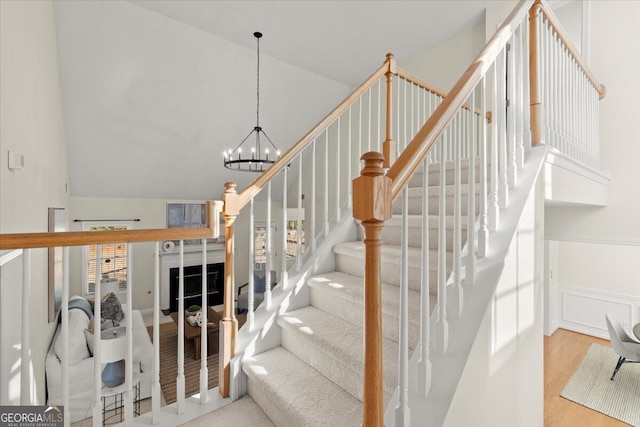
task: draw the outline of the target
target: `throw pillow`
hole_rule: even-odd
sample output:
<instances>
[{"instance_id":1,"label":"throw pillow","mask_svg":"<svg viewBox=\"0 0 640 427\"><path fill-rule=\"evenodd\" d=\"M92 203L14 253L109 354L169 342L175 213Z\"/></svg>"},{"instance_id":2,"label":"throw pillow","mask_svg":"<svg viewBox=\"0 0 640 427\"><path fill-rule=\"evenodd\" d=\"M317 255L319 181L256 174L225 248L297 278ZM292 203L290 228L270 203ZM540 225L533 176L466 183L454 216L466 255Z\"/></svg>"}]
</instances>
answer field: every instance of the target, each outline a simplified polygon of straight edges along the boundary
<instances>
[{"instance_id":1,"label":"throw pillow","mask_svg":"<svg viewBox=\"0 0 640 427\"><path fill-rule=\"evenodd\" d=\"M113 292L108 292L110 293L105 294L101 300L101 319L103 322L107 320L113 320L113 326L119 326L119 322L125 317L124 312L121 305L119 300Z\"/></svg>"}]
</instances>

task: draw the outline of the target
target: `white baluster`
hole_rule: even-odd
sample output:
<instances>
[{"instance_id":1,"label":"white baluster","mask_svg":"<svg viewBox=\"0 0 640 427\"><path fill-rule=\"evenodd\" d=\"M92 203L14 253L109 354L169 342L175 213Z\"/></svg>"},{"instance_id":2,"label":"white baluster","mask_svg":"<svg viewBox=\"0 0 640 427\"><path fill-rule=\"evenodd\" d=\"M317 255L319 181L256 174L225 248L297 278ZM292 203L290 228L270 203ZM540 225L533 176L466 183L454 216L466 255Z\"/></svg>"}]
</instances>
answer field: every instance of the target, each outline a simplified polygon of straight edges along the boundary
<instances>
[{"instance_id":1,"label":"white baluster","mask_svg":"<svg viewBox=\"0 0 640 427\"><path fill-rule=\"evenodd\" d=\"M524 112L525 108L524 99L524 86L526 81L524 79L524 68L523 51L524 47L523 32L523 26L519 25L517 32L517 41L514 45L515 49L515 80L516 90L515 94L516 98L516 139L515 162L517 170L521 170L524 165Z\"/></svg>"},{"instance_id":2,"label":"white baluster","mask_svg":"<svg viewBox=\"0 0 640 427\"><path fill-rule=\"evenodd\" d=\"M362 138L363 128L362 130L363 125L362 120L362 97L360 97L358 101L359 105L358 112L358 157L357 155L358 159L362 153L363 154ZM315 146L315 142L314 140L314 144Z\"/></svg>"},{"instance_id":3,"label":"white baluster","mask_svg":"<svg viewBox=\"0 0 640 427\"><path fill-rule=\"evenodd\" d=\"M497 80L498 71L497 63L494 63L492 69L492 88L491 92L492 122L490 128L490 140L491 146L490 150L491 160L490 176L491 186L488 209L489 221L488 229L492 232L497 231L499 224L498 184L498 170L499 166L498 157L498 124L499 106L497 101L498 97Z\"/></svg>"},{"instance_id":4,"label":"white baluster","mask_svg":"<svg viewBox=\"0 0 640 427\"><path fill-rule=\"evenodd\" d=\"M461 319L464 306L464 291L461 285L462 264L461 253L461 162L462 120L463 117L460 110L456 114L452 122L452 144L454 160L454 209L453 218L454 222L453 233L453 287L451 293L450 311L453 316Z\"/></svg>"},{"instance_id":5,"label":"white baluster","mask_svg":"<svg viewBox=\"0 0 640 427\"><path fill-rule=\"evenodd\" d=\"M522 38L522 52L523 63L522 67L523 73L523 78L522 82L523 88L523 112L524 116L523 120L524 144L524 151L527 152L531 150L531 133L529 124L531 123L530 116L530 96L528 86L530 80L529 69L529 45L528 41L530 36L528 19L525 19L522 25L524 28L524 34ZM544 73L541 70L538 74L542 77ZM543 104L543 110L550 107ZM546 132L545 138L548 138L548 132ZM544 124L541 129L545 129ZM544 117L544 111L541 115ZM545 102L543 98L543 103Z\"/></svg>"},{"instance_id":6,"label":"white baluster","mask_svg":"<svg viewBox=\"0 0 640 427\"><path fill-rule=\"evenodd\" d=\"M371 134L372 130L371 111L371 106L372 88L370 87L367 92L368 96L368 111L367 132L368 137L367 140L367 146L368 148L367 150L369 153L372 149L371 142L372 139Z\"/></svg>"},{"instance_id":7,"label":"white baluster","mask_svg":"<svg viewBox=\"0 0 640 427\"><path fill-rule=\"evenodd\" d=\"M341 219L341 199L340 195L341 189L341 161L340 163L341 155L341 116L339 116L337 120L337 148L335 151L335 159L334 159L336 167L335 168L336 180L335 203L336 211L335 213L336 217L335 222L339 223Z\"/></svg>"},{"instance_id":8,"label":"white baluster","mask_svg":"<svg viewBox=\"0 0 640 427\"><path fill-rule=\"evenodd\" d=\"M157 424L160 422L161 394L161 388L159 380L160 362L159 352L160 346L159 323L160 301L160 280L159 273L160 269L159 254L160 250L159 242L156 241L154 255L154 279L153 302L153 349L154 353L153 358L153 376L151 396L152 396L152 424Z\"/></svg>"},{"instance_id":9,"label":"white baluster","mask_svg":"<svg viewBox=\"0 0 640 427\"><path fill-rule=\"evenodd\" d=\"M329 133L328 128L325 130L324 161L324 178L323 219L323 225L325 239L329 234ZM334 166L333 170L339 169Z\"/></svg>"},{"instance_id":10,"label":"white baluster","mask_svg":"<svg viewBox=\"0 0 640 427\"><path fill-rule=\"evenodd\" d=\"M498 56L498 69L499 73L498 78L498 111L496 115L496 124L498 132L499 173L499 185L498 190L499 204L500 208L506 208L508 205L509 186L508 177L508 164L507 141L507 118L505 114L506 83L505 78L506 69L505 64L506 51L503 49Z\"/></svg>"},{"instance_id":11,"label":"white baluster","mask_svg":"<svg viewBox=\"0 0 640 427\"><path fill-rule=\"evenodd\" d=\"M280 276L281 289L288 289L288 268L287 264L288 246L288 219L287 215L288 201L288 166L285 166L283 170L283 182L282 215L283 213L281 232L282 239L281 240L282 248Z\"/></svg>"},{"instance_id":12,"label":"white baluster","mask_svg":"<svg viewBox=\"0 0 640 427\"><path fill-rule=\"evenodd\" d=\"M417 387L418 394L421 398L426 399L431 387L431 365L429 352L430 336L429 338L430 320L430 278L429 251L430 247L429 234L429 178L428 180L429 171L428 160L423 161L423 185L422 228L421 269L421 289L420 318L420 344L419 351Z\"/></svg>"},{"instance_id":13,"label":"white baluster","mask_svg":"<svg viewBox=\"0 0 640 427\"><path fill-rule=\"evenodd\" d=\"M31 388L30 373L31 369L30 365L31 359L29 352L31 347L30 342L30 300L31 278L31 249L24 249L22 256L22 290L21 295L22 299L21 304L21 339L20 352L21 356L20 373L20 405L30 405L34 403L31 400ZM66 345L67 353L68 355L68 348ZM67 260L68 256L63 259ZM69 277L65 275L64 278Z\"/></svg>"},{"instance_id":14,"label":"white baluster","mask_svg":"<svg viewBox=\"0 0 640 427\"><path fill-rule=\"evenodd\" d=\"M178 360L178 369L176 383L177 413L180 414L184 413L185 409L185 386L186 386L184 370L184 322L185 318L184 307L184 240L179 240L179 265L178 298L178 313L177 317L178 321L178 336L177 340L178 348L177 352Z\"/></svg>"},{"instance_id":15,"label":"white baluster","mask_svg":"<svg viewBox=\"0 0 640 427\"><path fill-rule=\"evenodd\" d=\"M449 132L445 130L440 141L441 146L440 167L439 198L439 219L438 236L439 240L438 249L438 302L435 340L436 348L441 355L446 354L448 346L448 337L447 306L447 300L446 283L447 279L446 264L446 173L445 169L446 161L448 137Z\"/></svg>"},{"instance_id":16,"label":"white baluster","mask_svg":"<svg viewBox=\"0 0 640 427\"><path fill-rule=\"evenodd\" d=\"M400 298L399 338L398 343L399 350L398 371L398 393L399 397L398 404L395 409L395 426L409 426L410 422L410 412L408 404L408 367L409 363L408 350L408 187L405 187L402 193L402 225L401 248L401 275Z\"/></svg>"},{"instance_id":17,"label":"white baluster","mask_svg":"<svg viewBox=\"0 0 640 427\"><path fill-rule=\"evenodd\" d=\"M206 239L202 239L201 243L202 247L202 287L201 292L202 296L201 313L202 317L201 328L201 355L200 378L200 404L205 406L208 402L208 368L207 364L208 346L208 321L207 317L208 305L207 264Z\"/></svg>"},{"instance_id":18,"label":"white baluster","mask_svg":"<svg viewBox=\"0 0 640 427\"><path fill-rule=\"evenodd\" d=\"M302 262L302 238L301 240L302 232L302 196L303 198L302 189L302 157L301 153L298 157L298 163L299 167L298 174L298 183L297 206L297 224L296 259L296 271L299 272L301 268ZM350 195L351 196L351 189L349 189ZM350 204L351 197L348 199ZM306 224L306 217L305 222Z\"/></svg>"},{"instance_id":19,"label":"white baluster","mask_svg":"<svg viewBox=\"0 0 640 427\"><path fill-rule=\"evenodd\" d=\"M351 179L353 179L352 170L352 151L353 147L352 142L352 116L351 105L348 110L347 147L347 180L349 181L349 185L347 185L347 209L350 211L352 207L353 194L352 193ZM358 170L357 166L354 170ZM300 162L302 161L300 158Z\"/></svg>"},{"instance_id":20,"label":"white baluster","mask_svg":"<svg viewBox=\"0 0 640 427\"><path fill-rule=\"evenodd\" d=\"M102 404L101 397L102 381L101 374L102 370L101 361L102 356L101 337L101 316L94 316L93 330L94 348L94 394L92 423L94 427L98 427L102 425ZM94 297L94 313L101 313L101 283L102 245L96 245L96 263L95 274ZM66 355L68 358L68 347Z\"/></svg>"},{"instance_id":21,"label":"white baluster","mask_svg":"<svg viewBox=\"0 0 640 427\"><path fill-rule=\"evenodd\" d=\"M64 407L64 423L65 427L69 427L71 418L69 401L69 358L67 357L69 345L69 335L68 331L69 321L68 312L69 290L70 277L69 274L69 247L64 247L63 252L63 257L64 261L63 284L60 313L61 319L61 335L59 339L62 339L62 345L65 352L65 356L61 361L61 372L62 404ZM23 249L23 281L24 279L24 271L30 271L30 249Z\"/></svg>"},{"instance_id":22,"label":"white baluster","mask_svg":"<svg viewBox=\"0 0 640 427\"><path fill-rule=\"evenodd\" d=\"M476 179L475 167L476 159L477 129L475 109L476 101L476 91L474 90L471 96L471 101L472 109L469 115L469 123L467 128L467 132L469 144L468 196L467 225L467 254L465 260L465 278L464 282L466 286L470 286L474 284L476 279L476 262L477 260L475 250L476 238L476 232L475 227L476 221L475 198L476 187L475 189Z\"/></svg>"},{"instance_id":23,"label":"white baluster","mask_svg":"<svg viewBox=\"0 0 640 427\"><path fill-rule=\"evenodd\" d=\"M266 232L265 236L266 240L265 277L265 285L264 300L266 309L270 309L272 300L271 284L272 282L271 274L272 264L272 257L273 251L272 247L271 224L272 197L271 188L271 180L267 185L267 217Z\"/></svg>"},{"instance_id":24,"label":"white baluster","mask_svg":"<svg viewBox=\"0 0 640 427\"><path fill-rule=\"evenodd\" d=\"M382 79L378 79L377 94L377 135L376 139L377 143L376 151L382 152L382 141L381 136L383 119L381 115L382 96L381 91L381 85Z\"/></svg>"},{"instance_id":25,"label":"white baluster","mask_svg":"<svg viewBox=\"0 0 640 427\"><path fill-rule=\"evenodd\" d=\"M255 322L255 313L254 315L255 307L254 275L255 263L255 226L254 203L254 198L251 198L249 205L249 232L248 253L249 257L248 264L248 268L249 276L248 274L247 295L248 300L247 303L247 322L249 326L249 331L254 331Z\"/></svg>"},{"instance_id":26,"label":"white baluster","mask_svg":"<svg viewBox=\"0 0 640 427\"><path fill-rule=\"evenodd\" d=\"M510 42L507 46L507 87L507 180L509 188L514 188L517 183L516 148L516 111L518 101L516 95L516 77L515 66L516 58L513 36Z\"/></svg>"},{"instance_id":27,"label":"white baluster","mask_svg":"<svg viewBox=\"0 0 640 427\"><path fill-rule=\"evenodd\" d=\"M311 177L311 196L310 207L310 217L308 231L309 229L309 238L311 245L311 254L315 253L316 249L316 140L314 139L312 143Z\"/></svg>"},{"instance_id":28,"label":"white baluster","mask_svg":"<svg viewBox=\"0 0 640 427\"><path fill-rule=\"evenodd\" d=\"M481 111L479 119L480 145L480 224L478 234L478 257L482 258L486 257L489 249L488 210L487 189L487 122L486 117L487 113L486 104L486 76L482 78L481 87Z\"/></svg>"},{"instance_id":29,"label":"white baluster","mask_svg":"<svg viewBox=\"0 0 640 427\"><path fill-rule=\"evenodd\" d=\"M124 416L125 422L133 420L134 414L133 370L133 324L127 323L126 332L125 336L127 343L125 370L125 385L124 408ZM127 284L126 297L128 302L132 300L132 279L133 275L132 260L133 246L131 243L127 243L126 251L127 255ZM126 304L125 314L125 318L132 319L132 303Z\"/></svg>"}]
</instances>

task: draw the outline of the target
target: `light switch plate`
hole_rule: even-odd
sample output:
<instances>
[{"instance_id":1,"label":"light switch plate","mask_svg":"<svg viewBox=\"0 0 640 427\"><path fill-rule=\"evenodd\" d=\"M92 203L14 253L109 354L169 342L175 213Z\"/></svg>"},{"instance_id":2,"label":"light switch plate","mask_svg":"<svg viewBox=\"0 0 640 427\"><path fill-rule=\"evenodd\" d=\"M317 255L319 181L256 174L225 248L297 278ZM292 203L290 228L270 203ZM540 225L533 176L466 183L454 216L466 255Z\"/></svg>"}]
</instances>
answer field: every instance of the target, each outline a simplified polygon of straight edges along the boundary
<instances>
[{"instance_id":1,"label":"light switch plate","mask_svg":"<svg viewBox=\"0 0 640 427\"><path fill-rule=\"evenodd\" d=\"M16 152L10 151L8 153L8 168L11 170L23 169L24 167L24 156L21 154Z\"/></svg>"}]
</instances>

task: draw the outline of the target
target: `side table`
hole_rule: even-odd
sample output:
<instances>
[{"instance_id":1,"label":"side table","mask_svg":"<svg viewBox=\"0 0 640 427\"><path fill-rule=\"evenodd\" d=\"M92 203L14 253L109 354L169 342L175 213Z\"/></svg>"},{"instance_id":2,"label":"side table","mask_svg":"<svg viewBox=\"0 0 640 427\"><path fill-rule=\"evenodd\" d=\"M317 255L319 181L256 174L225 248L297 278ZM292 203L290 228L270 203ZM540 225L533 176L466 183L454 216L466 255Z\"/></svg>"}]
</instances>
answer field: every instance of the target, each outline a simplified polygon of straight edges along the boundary
<instances>
[{"instance_id":1,"label":"side table","mask_svg":"<svg viewBox=\"0 0 640 427\"><path fill-rule=\"evenodd\" d=\"M119 423L123 422L124 402L124 396L126 389L126 382L114 387L103 386L101 390L102 400L103 425ZM138 374L134 372L133 377L133 409L135 417L140 415L140 378ZM107 423L107 421L114 419L115 417L115 422L111 422Z\"/></svg>"}]
</instances>

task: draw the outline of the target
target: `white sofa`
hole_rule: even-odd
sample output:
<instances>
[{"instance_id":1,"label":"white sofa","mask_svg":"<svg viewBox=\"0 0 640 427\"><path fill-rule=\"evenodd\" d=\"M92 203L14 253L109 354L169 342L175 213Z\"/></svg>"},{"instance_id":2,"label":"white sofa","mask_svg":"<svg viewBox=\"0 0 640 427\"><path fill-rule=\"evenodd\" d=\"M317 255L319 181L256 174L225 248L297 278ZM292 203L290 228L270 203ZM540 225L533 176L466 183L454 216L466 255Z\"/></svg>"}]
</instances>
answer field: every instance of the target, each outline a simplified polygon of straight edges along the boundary
<instances>
[{"instance_id":1,"label":"white sofa","mask_svg":"<svg viewBox=\"0 0 640 427\"><path fill-rule=\"evenodd\" d=\"M92 416L93 407L94 379L94 358L90 353L85 332L90 326L90 317L81 309L69 309L69 405L68 412L73 422ZM140 311L132 310L132 316L134 373L138 373L140 378L140 400L151 396L151 390L153 359L153 346L142 317ZM47 388L47 405L62 405L61 364L62 344L59 324L46 357L45 365ZM126 317L120 321L120 326L127 326L130 320Z\"/></svg>"}]
</instances>

